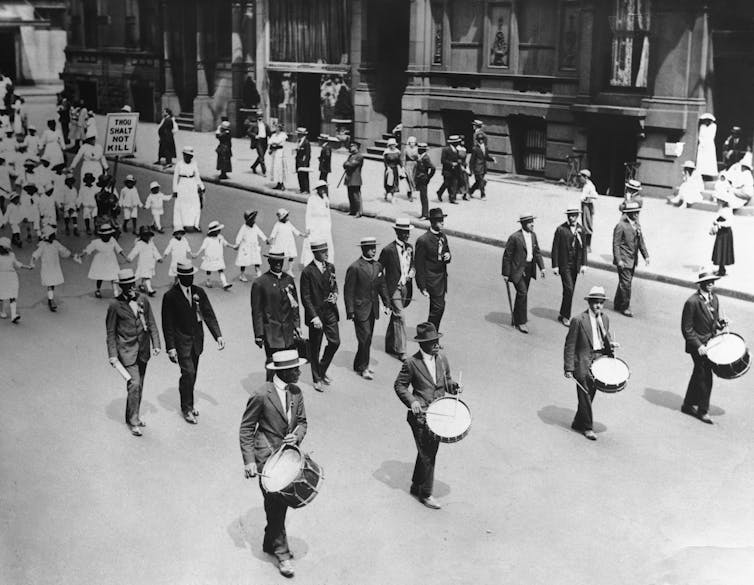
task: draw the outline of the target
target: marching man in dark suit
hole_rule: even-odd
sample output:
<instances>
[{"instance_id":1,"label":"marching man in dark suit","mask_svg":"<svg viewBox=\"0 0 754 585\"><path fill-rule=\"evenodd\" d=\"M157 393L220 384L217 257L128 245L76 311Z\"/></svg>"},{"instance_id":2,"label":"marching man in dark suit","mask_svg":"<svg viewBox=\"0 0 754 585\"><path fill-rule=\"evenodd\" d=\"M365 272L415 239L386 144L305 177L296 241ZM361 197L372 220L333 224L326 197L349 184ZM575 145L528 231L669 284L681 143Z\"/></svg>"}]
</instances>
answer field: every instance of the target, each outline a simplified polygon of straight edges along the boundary
<instances>
[{"instance_id":1,"label":"marching man in dark suit","mask_svg":"<svg viewBox=\"0 0 754 585\"><path fill-rule=\"evenodd\" d=\"M587 258L587 250L584 239L583 227L578 221L581 208L577 205L571 205L566 211L567 221L557 227L554 235L551 256L553 273L561 277L563 292L558 321L568 328L570 321L573 295L578 274L584 274Z\"/></svg>"},{"instance_id":2,"label":"marching man in dark suit","mask_svg":"<svg viewBox=\"0 0 754 585\"><path fill-rule=\"evenodd\" d=\"M416 187L419 192L420 197L421 209L420 219L428 219L429 211L427 190L429 182L436 172L436 169L427 151L428 147L427 143L423 142L418 144L419 157L417 161L414 178Z\"/></svg>"},{"instance_id":3,"label":"marching man in dark suit","mask_svg":"<svg viewBox=\"0 0 754 585\"><path fill-rule=\"evenodd\" d=\"M407 420L413 434L417 450L417 454L410 491L422 504L432 509L440 509L441 505L432 496L436 455L439 445L439 440L431 434L427 427L425 411L430 404L447 393L456 394L463 390L452 378L447 358L440 350L439 338L443 335L438 333L431 322L417 324L415 341L419 343L420 351L405 359L394 384L394 390L402 402L410 409L407 414Z\"/></svg>"},{"instance_id":4,"label":"marching man in dark suit","mask_svg":"<svg viewBox=\"0 0 754 585\"><path fill-rule=\"evenodd\" d=\"M441 156L442 174L445 181L438 192L438 200L442 201L442 190L444 186L447 190L450 204L457 204L456 198L459 187L460 172L459 157L457 147L461 140L460 136L453 135L448 138L447 145L441 150Z\"/></svg>"},{"instance_id":5,"label":"marching man in dark suit","mask_svg":"<svg viewBox=\"0 0 754 585\"><path fill-rule=\"evenodd\" d=\"M638 219L638 215L641 208L641 203L634 201L621 203L620 208L623 213L623 217L615 226L613 236L613 263L617 268L619 281L614 300L614 310L619 312L628 317L634 317L630 307L632 281L635 269L638 263L639 252L644 257L646 265L649 266L649 256Z\"/></svg>"},{"instance_id":6,"label":"marching man in dark suit","mask_svg":"<svg viewBox=\"0 0 754 585\"><path fill-rule=\"evenodd\" d=\"M527 322L527 298L529 285L532 278L537 279L537 267L539 268L541 277L545 277L543 258L540 251L536 235L533 230L534 218L533 214L522 214L519 219L521 230L515 232L508 238L502 260L502 274L506 283L511 282L516 290L515 304L513 310L513 323L516 328L523 333L528 333Z\"/></svg>"},{"instance_id":7,"label":"marching man in dark suit","mask_svg":"<svg viewBox=\"0 0 754 585\"><path fill-rule=\"evenodd\" d=\"M362 176L361 174L364 160L364 156L359 151L360 145L357 141L352 141L349 146L349 155L347 159L343 164L345 181L349 202L349 214L358 218L362 216L362 200L361 196Z\"/></svg>"},{"instance_id":8,"label":"marching man in dark suit","mask_svg":"<svg viewBox=\"0 0 754 585\"><path fill-rule=\"evenodd\" d=\"M197 373L199 358L203 351L204 343L204 333L203 329L204 323L216 341L219 350L224 349L225 343L212 306L204 290L192 283L197 270L193 265L178 263L177 268L177 283L164 294L162 305L162 324L166 350L171 361L179 365L181 372L179 387L181 411L185 420L191 424L196 424L199 413L194 407L194 389Z\"/></svg>"},{"instance_id":9,"label":"marching man in dark suit","mask_svg":"<svg viewBox=\"0 0 754 585\"><path fill-rule=\"evenodd\" d=\"M146 425L141 421L139 413L145 374L150 355L158 356L161 348L159 333L150 304L146 296L139 293L135 287L136 280L132 269L119 270L117 283L122 293L109 304L106 319L107 342L109 361L114 368L119 361L131 378L126 384L127 395L125 421L134 436L142 436L141 428Z\"/></svg>"},{"instance_id":10,"label":"marching man in dark suit","mask_svg":"<svg viewBox=\"0 0 754 585\"><path fill-rule=\"evenodd\" d=\"M417 286L422 295L429 297L429 315L427 320L434 324L435 328L439 331L445 308L445 298L447 291L447 265L452 260L447 237L442 231L445 215L441 208L432 208L429 213L430 227L423 235L418 238L415 247L415 277Z\"/></svg>"},{"instance_id":11,"label":"marching man in dark suit","mask_svg":"<svg viewBox=\"0 0 754 585\"><path fill-rule=\"evenodd\" d=\"M578 408L571 426L574 430L583 433L586 438L594 442L597 438L593 431L593 418L592 405L596 392L590 369L593 360L603 355L613 355L613 350L618 345L611 339L608 317L603 312L606 295L604 288L599 285L591 288L585 299L589 306L588 310L571 319L564 349L564 374L567 379L575 379L577 383Z\"/></svg>"},{"instance_id":12,"label":"marching man in dark suit","mask_svg":"<svg viewBox=\"0 0 754 585\"><path fill-rule=\"evenodd\" d=\"M253 281L251 292L251 307L254 337L256 345L265 350L267 364L271 363L273 352L295 348L296 342L301 336L298 295L293 277L289 273L283 272L284 252L271 251L266 254L270 269ZM267 381L272 380L273 370L267 370Z\"/></svg>"},{"instance_id":13,"label":"marching man in dark suit","mask_svg":"<svg viewBox=\"0 0 754 585\"><path fill-rule=\"evenodd\" d=\"M245 477L252 478L261 473L269 457L284 445L300 445L307 433L307 422L302 393L297 383L300 375L300 366L306 363L305 359L299 357L296 350L285 350L273 353L272 361L265 367L273 374L273 378L258 389L248 400L239 431L241 452L243 457ZM295 575L291 560L292 555L288 545L285 522L288 506L278 493L265 492L260 480L267 522L263 543L263 551L276 557L281 575L290 578Z\"/></svg>"},{"instance_id":14,"label":"marching man in dark suit","mask_svg":"<svg viewBox=\"0 0 754 585\"><path fill-rule=\"evenodd\" d=\"M690 354L694 365L682 407L682 412L691 415L708 424L713 422L708 413L713 381L712 363L706 358L707 344L711 338L727 326L726 321L720 317L719 298L714 292L714 284L720 277L711 268L701 270L696 281L697 291L686 300L682 314L682 331L685 341L685 351Z\"/></svg>"},{"instance_id":15,"label":"marching man in dark suit","mask_svg":"<svg viewBox=\"0 0 754 585\"><path fill-rule=\"evenodd\" d=\"M362 256L349 266L346 275L344 289L344 298L346 309L347 319L354 321L355 330L358 346L353 365L355 371L365 379L370 380L374 378L374 371L369 367L371 342L373 333L375 320L379 319L380 305L381 298L385 308L389 307L389 301L385 284L384 271L380 263L375 260L376 252L376 239L372 237L363 237L360 242Z\"/></svg>"},{"instance_id":16,"label":"marching man in dark suit","mask_svg":"<svg viewBox=\"0 0 754 585\"><path fill-rule=\"evenodd\" d=\"M310 193L309 179L311 154L311 146L307 137L308 131L306 128L301 127L297 128L298 142L295 152L295 165L300 189L300 193Z\"/></svg>"},{"instance_id":17,"label":"marching man in dark suit","mask_svg":"<svg viewBox=\"0 0 754 585\"><path fill-rule=\"evenodd\" d=\"M257 115L257 120L248 126L247 133L250 138L250 147L255 150L257 154L257 158L251 166L251 169L255 174L257 166L261 166L262 175L266 175L265 155L268 147L268 140L271 135L270 127L264 122L261 113Z\"/></svg>"},{"instance_id":18,"label":"marching man in dark suit","mask_svg":"<svg viewBox=\"0 0 754 585\"><path fill-rule=\"evenodd\" d=\"M321 148L319 158L319 179L323 181L327 182L329 173L331 172L331 162L332 152L329 135L320 133L319 140Z\"/></svg>"},{"instance_id":19,"label":"marching man in dark suit","mask_svg":"<svg viewBox=\"0 0 754 585\"><path fill-rule=\"evenodd\" d=\"M385 351L401 360L405 357L407 340L405 310L412 300L412 281L415 273L414 264L414 251L412 245L408 242L412 226L408 218L396 218L394 225L396 239L381 250L379 257L379 262L385 270L385 280L390 304L391 314L385 337Z\"/></svg>"},{"instance_id":20,"label":"marching man in dark suit","mask_svg":"<svg viewBox=\"0 0 754 585\"><path fill-rule=\"evenodd\" d=\"M469 166L476 180L470 189L469 193L470 197L476 189L479 189L481 199L486 199L486 194L485 190L486 184L486 176L489 162L496 162L495 158L490 155L487 146L487 138L485 133L480 128L479 132L475 131L474 136L474 144L472 148Z\"/></svg>"},{"instance_id":21,"label":"marching man in dark suit","mask_svg":"<svg viewBox=\"0 0 754 585\"><path fill-rule=\"evenodd\" d=\"M309 329L309 351L314 389L323 392L323 384L328 385L332 382L327 375L327 371L340 344L339 327L339 314L337 306L338 290L334 265L328 262L328 245L325 240L311 241L311 248L314 258L303 270L300 279L301 301L304 307L305 321ZM324 352L320 359L320 352L323 336L327 342Z\"/></svg>"}]
</instances>

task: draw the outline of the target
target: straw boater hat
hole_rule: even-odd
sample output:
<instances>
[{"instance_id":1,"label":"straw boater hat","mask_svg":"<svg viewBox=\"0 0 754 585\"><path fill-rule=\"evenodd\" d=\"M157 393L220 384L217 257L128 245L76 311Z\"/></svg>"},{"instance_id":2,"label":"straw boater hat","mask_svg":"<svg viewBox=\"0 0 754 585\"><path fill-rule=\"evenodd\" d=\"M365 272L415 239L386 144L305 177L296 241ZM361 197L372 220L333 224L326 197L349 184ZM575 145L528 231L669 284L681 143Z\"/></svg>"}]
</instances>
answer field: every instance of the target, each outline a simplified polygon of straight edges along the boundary
<instances>
[{"instance_id":1,"label":"straw boater hat","mask_svg":"<svg viewBox=\"0 0 754 585\"><path fill-rule=\"evenodd\" d=\"M192 156L194 156L194 148L191 146L186 146L182 148L182 153L185 154Z\"/></svg>"},{"instance_id":2,"label":"straw boater hat","mask_svg":"<svg viewBox=\"0 0 754 585\"><path fill-rule=\"evenodd\" d=\"M276 214L279 219L283 219L285 217L289 215L289 214L288 210L284 208L280 208L276 213Z\"/></svg>"},{"instance_id":3,"label":"straw boater hat","mask_svg":"<svg viewBox=\"0 0 754 585\"><path fill-rule=\"evenodd\" d=\"M375 237L371 236L365 236L367 237L362 237L359 243L359 246L364 247L376 246L377 245L377 241Z\"/></svg>"},{"instance_id":4,"label":"straw boater hat","mask_svg":"<svg viewBox=\"0 0 754 585\"><path fill-rule=\"evenodd\" d=\"M587 178L591 178L592 174L590 170L585 168L586 169L581 169L579 172L579 174Z\"/></svg>"},{"instance_id":5,"label":"straw boater hat","mask_svg":"<svg viewBox=\"0 0 754 585\"><path fill-rule=\"evenodd\" d=\"M312 253L320 251L324 251L328 250L328 245L327 241L323 240L319 240L311 242L310 246Z\"/></svg>"},{"instance_id":6,"label":"straw boater hat","mask_svg":"<svg viewBox=\"0 0 754 585\"><path fill-rule=\"evenodd\" d=\"M30 125L27 127L28 132L36 132L37 130L36 126Z\"/></svg>"},{"instance_id":7,"label":"straw boater hat","mask_svg":"<svg viewBox=\"0 0 754 585\"><path fill-rule=\"evenodd\" d=\"M641 210L642 206L641 202L635 201L631 201L627 202L622 202L619 207L619 210L624 213L637 213Z\"/></svg>"},{"instance_id":8,"label":"straw boater hat","mask_svg":"<svg viewBox=\"0 0 754 585\"><path fill-rule=\"evenodd\" d=\"M413 227L408 217L401 217L395 219L394 225L394 229L407 231L413 229Z\"/></svg>"},{"instance_id":9,"label":"straw boater hat","mask_svg":"<svg viewBox=\"0 0 754 585\"><path fill-rule=\"evenodd\" d=\"M452 135L448 138L448 142L453 143L458 143L462 141L461 137L458 135Z\"/></svg>"},{"instance_id":10,"label":"straw boater hat","mask_svg":"<svg viewBox=\"0 0 754 585\"><path fill-rule=\"evenodd\" d=\"M245 220L247 221L253 217L255 217L258 215L258 211L249 209L245 211L243 215Z\"/></svg>"},{"instance_id":11,"label":"straw boater hat","mask_svg":"<svg viewBox=\"0 0 754 585\"><path fill-rule=\"evenodd\" d=\"M631 189L638 192L642 190L642 186L640 182L639 181L634 179L631 179L626 182L625 183L625 188L627 189Z\"/></svg>"},{"instance_id":12,"label":"straw boater hat","mask_svg":"<svg viewBox=\"0 0 754 585\"><path fill-rule=\"evenodd\" d=\"M474 121L473 119L472 125L476 127L480 127L483 126L483 122L481 120L477 119L475 119Z\"/></svg>"},{"instance_id":13,"label":"straw boater hat","mask_svg":"<svg viewBox=\"0 0 754 585\"><path fill-rule=\"evenodd\" d=\"M330 136L327 134L326 134L323 133L318 136L318 140L323 141L328 141L330 140Z\"/></svg>"},{"instance_id":14,"label":"straw boater hat","mask_svg":"<svg viewBox=\"0 0 754 585\"><path fill-rule=\"evenodd\" d=\"M325 180L319 180L315 183L314 188L316 190L318 190L322 188L328 189L328 184Z\"/></svg>"},{"instance_id":15,"label":"straw boater hat","mask_svg":"<svg viewBox=\"0 0 754 585\"><path fill-rule=\"evenodd\" d=\"M133 284L136 280L135 275L133 270L129 268L118 270L118 274L117 283L120 285L129 284Z\"/></svg>"},{"instance_id":16,"label":"straw boater hat","mask_svg":"<svg viewBox=\"0 0 754 585\"><path fill-rule=\"evenodd\" d=\"M442 219L448 216L445 214L441 208L437 207L433 208L431 208L429 212L429 219L431 220L438 219Z\"/></svg>"},{"instance_id":17,"label":"straw boater hat","mask_svg":"<svg viewBox=\"0 0 754 585\"><path fill-rule=\"evenodd\" d=\"M302 127L298 127L296 130L296 133L299 134L308 134L308 130L306 128Z\"/></svg>"},{"instance_id":18,"label":"straw boater hat","mask_svg":"<svg viewBox=\"0 0 754 585\"><path fill-rule=\"evenodd\" d=\"M213 221L212 220L208 226L207 231L209 233L210 233L222 230L224 228L224 224L222 224L218 221L214 220Z\"/></svg>"},{"instance_id":19,"label":"straw boater hat","mask_svg":"<svg viewBox=\"0 0 754 585\"><path fill-rule=\"evenodd\" d=\"M286 258L284 251L275 250L271 250L263 254L270 261L278 260L283 262Z\"/></svg>"},{"instance_id":20,"label":"straw boater hat","mask_svg":"<svg viewBox=\"0 0 754 585\"><path fill-rule=\"evenodd\" d=\"M696 169L696 165L694 161L690 160L688 160L684 162L683 167L685 169L692 169L692 170Z\"/></svg>"},{"instance_id":21,"label":"straw boater hat","mask_svg":"<svg viewBox=\"0 0 754 585\"><path fill-rule=\"evenodd\" d=\"M100 226L97 231L98 236L99 235L107 235L114 234L115 230L109 223L105 223Z\"/></svg>"},{"instance_id":22,"label":"straw boater hat","mask_svg":"<svg viewBox=\"0 0 754 585\"><path fill-rule=\"evenodd\" d=\"M274 352L272 356L272 362L266 364L266 368L270 370L280 370L298 367L308 363L306 359L300 357L297 350L293 349Z\"/></svg>"},{"instance_id":23,"label":"straw boater hat","mask_svg":"<svg viewBox=\"0 0 754 585\"><path fill-rule=\"evenodd\" d=\"M152 181L149 186L150 190L154 188L159 188L161 187L159 182L155 181Z\"/></svg>"},{"instance_id":24,"label":"straw boater hat","mask_svg":"<svg viewBox=\"0 0 754 585\"><path fill-rule=\"evenodd\" d=\"M0 237L0 247L7 249L10 249L11 245L10 239L6 237Z\"/></svg>"},{"instance_id":25,"label":"straw boater hat","mask_svg":"<svg viewBox=\"0 0 754 585\"><path fill-rule=\"evenodd\" d=\"M419 149L424 149L424 150L428 149L428 144L425 142L421 142L417 145Z\"/></svg>"},{"instance_id":26,"label":"straw boater hat","mask_svg":"<svg viewBox=\"0 0 754 585\"><path fill-rule=\"evenodd\" d=\"M601 300L605 301L607 299L606 294L604 287L600 286L592 286L585 298L584 296L585 300L595 299L596 300Z\"/></svg>"},{"instance_id":27,"label":"straw boater hat","mask_svg":"<svg viewBox=\"0 0 754 585\"><path fill-rule=\"evenodd\" d=\"M534 220L536 216L530 213L524 213L519 216L519 223L523 223Z\"/></svg>"},{"instance_id":28,"label":"straw boater hat","mask_svg":"<svg viewBox=\"0 0 754 585\"><path fill-rule=\"evenodd\" d=\"M579 214L581 213L580 204L576 203L577 202L572 202L567 208L565 212L566 215Z\"/></svg>"},{"instance_id":29,"label":"straw boater hat","mask_svg":"<svg viewBox=\"0 0 754 585\"><path fill-rule=\"evenodd\" d=\"M415 341L420 342L434 341L442 337L442 333L438 332L434 324L429 322L418 323L416 327L416 335L414 338Z\"/></svg>"},{"instance_id":30,"label":"straw boater hat","mask_svg":"<svg viewBox=\"0 0 754 585\"><path fill-rule=\"evenodd\" d=\"M198 270L193 264L189 263L177 263L176 270L177 276L187 276L197 274Z\"/></svg>"},{"instance_id":31,"label":"straw boater hat","mask_svg":"<svg viewBox=\"0 0 754 585\"><path fill-rule=\"evenodd\" d=\"M713 269L708 267L703 267L705 268L701 268L697 278L695 281L696 284L712 280L716 280L720 279L720 275L717 274Z\"/></svg>"},{"instance_id":32,"label":"straw boater hat","mask_svg":"<svg viewBox=\"0 0 754 585\"><path fill-rule=\"evenodd\" d=\"M709 120L713 122L717 121L716 120L715 116L710 113L705 113L699 116L699 120Z\"/></svg>"},{"instance_id":33,"label":"straw boater hat","mask_svg":"<svg viewBox=\"0 0 754 585\"><path fill-rule=\"evenodd\" d=\"M131 113L132 111L132 109L130 105L124 105L121 109L122 112Z\"/></svg>"}]
</instances>

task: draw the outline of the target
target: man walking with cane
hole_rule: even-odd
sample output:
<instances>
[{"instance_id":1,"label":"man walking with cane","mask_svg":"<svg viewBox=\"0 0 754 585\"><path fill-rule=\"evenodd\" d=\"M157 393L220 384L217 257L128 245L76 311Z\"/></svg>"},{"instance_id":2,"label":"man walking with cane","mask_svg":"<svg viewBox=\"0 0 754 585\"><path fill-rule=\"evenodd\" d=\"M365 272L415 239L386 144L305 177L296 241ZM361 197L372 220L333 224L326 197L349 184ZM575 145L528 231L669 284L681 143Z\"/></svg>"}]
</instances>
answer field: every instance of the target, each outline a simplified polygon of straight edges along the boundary
<instances>
[{"instance_id":1,"label":"man walking with cane","mask_svg":"<svg viewBox=\"0 0 754 585\"><path fill-rule=\"evenodd\" d=\"M516 297L514 306L512 311L513 315L512 324L521 332L527 334L527 297L530 280L537 277L537 268L539 268L541 276L545 277L543 258L540 251L536 235L533 230L534 218L533 214L522 214L519 219L522 228L510 236L507 241L502 263L502 274L508 288L508 282L512 283L516 290ZM510 303L510 291L508 294Z\"/></svg>"}]
</instances>

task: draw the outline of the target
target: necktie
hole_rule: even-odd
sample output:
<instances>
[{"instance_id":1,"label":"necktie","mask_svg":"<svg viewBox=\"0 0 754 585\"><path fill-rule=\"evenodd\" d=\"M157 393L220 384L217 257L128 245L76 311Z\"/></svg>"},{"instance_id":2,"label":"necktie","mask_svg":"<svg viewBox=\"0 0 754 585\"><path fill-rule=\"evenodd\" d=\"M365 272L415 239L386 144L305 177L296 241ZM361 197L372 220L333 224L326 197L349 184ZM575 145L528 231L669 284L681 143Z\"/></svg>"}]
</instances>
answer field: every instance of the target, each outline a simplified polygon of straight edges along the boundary
<instances>
[{"instance_id":1,"label":"necktie","mask_svg":"<svg viewBox=\"0 0 754 585\"><path fill-rule=\"evenodd\" d=\"M598 331L599 333L601 342L604 350L606 342L606 335L600 315L595 316Z\"/></svg>"},{"instance_id":2,"label":"necktie","mask_svg":"<svg viewBox=\"0 0 754 585\"><path fill-rule=\"evenodd\" d=\"M286 417L290 425L291 419L291 414L290 410L291 402L289 391L289 387L290 386L286 385L285 390L285 403L284 407L285 409Z\"/></svg>"}]
</instances>

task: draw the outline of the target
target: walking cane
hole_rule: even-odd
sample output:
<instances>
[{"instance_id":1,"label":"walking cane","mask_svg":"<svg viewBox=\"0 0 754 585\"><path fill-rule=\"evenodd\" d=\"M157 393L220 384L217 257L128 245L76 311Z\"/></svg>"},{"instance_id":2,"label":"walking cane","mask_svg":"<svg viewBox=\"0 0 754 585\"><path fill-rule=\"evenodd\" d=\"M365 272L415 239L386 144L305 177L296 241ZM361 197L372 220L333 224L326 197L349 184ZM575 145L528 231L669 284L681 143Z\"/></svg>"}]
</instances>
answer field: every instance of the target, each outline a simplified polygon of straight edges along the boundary
<instances>
[{"instance_id":1,"label":"walking cane","mask_svg":"<svg viewBox=\"0 0 754 585\"><path fill-rule=\"evenodd\" d=\"M336 188L340 188L341 185L346 175L346 171L344 171L340 179L337 184Z\"/></svg>"},{"instance_id":2,"label":"walking cane","mask_svg":"<svg viewBox=\"0 0 754 585\"><path fill-rule=\"evenodd\" d=\"M508 301L511 314L511 326L515 325L514 315L510 287L510 282L507 278L505 281Z\"/></svg>"}]
</instances>

